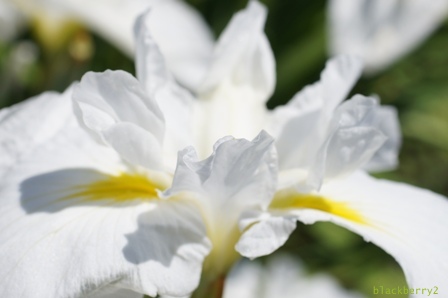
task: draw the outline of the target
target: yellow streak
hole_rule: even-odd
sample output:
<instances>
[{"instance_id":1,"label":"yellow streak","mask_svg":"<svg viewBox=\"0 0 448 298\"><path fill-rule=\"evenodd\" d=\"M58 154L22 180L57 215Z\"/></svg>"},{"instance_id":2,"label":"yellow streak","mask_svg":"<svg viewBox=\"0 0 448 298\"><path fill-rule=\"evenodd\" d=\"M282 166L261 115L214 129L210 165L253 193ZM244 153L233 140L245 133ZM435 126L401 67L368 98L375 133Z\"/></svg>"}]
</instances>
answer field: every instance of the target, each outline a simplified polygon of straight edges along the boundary
<instances>
[{"instance_id":1,"label":"yellow streak","mask_svg":"<svg viewBox=\"0 0 448 298\"><path fill-rule=\"evenodd\" d=\"M158 195L157 190L163 190L164 187L154 183L144 176L136 174L131 174L123 173L118 176L108 176L103 180L96 181L89 184L80 185L73 188L73 193L63 198L65 200L80 198L84 201L91 201L112 200L117 202L121 202L133 200L150 199L148 200L158 199Z\"/></svg>"},{"instance_id":2,"label":"yellow streak","mask_svg":"<svg viewBox=\"0 0 448 298\"><path fill-rule=\"evenodd\" d=\"M346 219L358 223L363 224L367 223L361 214L355 210L349 207L347 203L343 202L337 202L315 194L304 194L289 190L278 192L275 196L269 207L273 209L313 209L323 211Z\"/></svg>"}]
</instances>

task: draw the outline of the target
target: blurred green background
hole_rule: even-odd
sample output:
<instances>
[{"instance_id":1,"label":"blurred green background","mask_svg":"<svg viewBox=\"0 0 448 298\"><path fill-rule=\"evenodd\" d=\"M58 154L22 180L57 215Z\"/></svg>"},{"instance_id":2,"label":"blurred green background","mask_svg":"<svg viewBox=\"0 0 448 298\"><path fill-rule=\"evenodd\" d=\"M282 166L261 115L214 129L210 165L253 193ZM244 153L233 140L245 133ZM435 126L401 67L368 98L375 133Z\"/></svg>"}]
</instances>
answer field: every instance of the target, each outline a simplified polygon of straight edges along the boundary
<instances>
[{"instance_id":1,"label":"blurred green background","mask_svg":"<svg viewBox=\"0 0 448 298\"><path fill-rule=\"evenodd\" d=\"M403 143L401 151L399 168L391 172L377 174L378 177L407 182L448 196L448 53L448 22L445 22L437 31L417 49L375 77L362 78L351 93L371 94L376 93L381 97L382 103L397 107L403 132ZM134 73L133 61L98 36L79 26L72 26L67 33L67 41L55 49L41 44L32 29L28 29L9 43L0 43L0 107L6 107L48 90L62 91L89 70L102 71L109 69L122 69ZM266 31L277 60L277 87L274 95L267 105L271 108L286 102L301 88L317 80L327 58L326 13L326 0L306 1L284 1L264 0L269 12ZM373 286L397 287L406 284L401 270L392 258L372 244L365 243L359 236L331 224L321 223L312 226L298 225L298 229L281 250L291 252L301 257L312 272L325 271L335 275L345 287L365 293L369 297L381 297L381 295L372 295ZM234 12L246 6L247 0L187 0L203 14L217 36L225 26Z\"/></svg>"}]
</instances>

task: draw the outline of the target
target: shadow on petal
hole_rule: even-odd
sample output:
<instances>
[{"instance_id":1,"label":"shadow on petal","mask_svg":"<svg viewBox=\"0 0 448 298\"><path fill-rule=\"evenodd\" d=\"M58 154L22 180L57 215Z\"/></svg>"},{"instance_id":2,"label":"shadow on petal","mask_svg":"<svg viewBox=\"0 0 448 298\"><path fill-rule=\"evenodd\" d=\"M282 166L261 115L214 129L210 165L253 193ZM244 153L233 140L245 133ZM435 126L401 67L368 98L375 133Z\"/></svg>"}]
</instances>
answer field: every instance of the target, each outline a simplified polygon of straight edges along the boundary
<instances>
[{"instance_id":1,"label":"shadow on petal","mask_svg":"<svg viewBox=\"0 0 448 298\"><path fill-rule=\"evenodd\" d=\"M173 201L163 201L158 204L151 210L141 214L138 218L138 229L133 233L126 235L128 243L123 250L125 258L130 262L136 264L140 264L150 260L156 259L165 266L170 266L173 256L177 255L181 260L201 261L208 252L210 248L210 244L206 236L206 231L200 213L192 204L171 200Z\"/></svg>"},{"instance_id":2,"label":"shadow on petal","mask_svg":"<svg viewBox=\"0 0 448 298\"><path fill-rule=\"evenodd\" d=\"M68 207L87 206L119 206L136 204L148 199L152 200L157 199L155 192L155 187L146 177L140 176L134 176L125 174L117 176L108 175L92 169L74 168L75 169L60 170L31 177L22 182L20 186L20 199L22 208L28 213L43 212L47 212L51 213L58 212Z\"/></svg>"},{"instance_id":3,"label":"shadow on petal","mask_svg":"<svg viewBox=\"0 0 448 298\"><path fill-rule=\"evenodd\" d=\"M165 271L170 268L182 266L186 268L194 263L200 270L200 265L210 249L210 245L201 215L195 206L180 200L163 200L155 197L151 189L152 185L146 177L127 174L112 176L90 169L79 168L56 171L34 176L20 183L20 204L27 214L46 213L51 213L52 218L48 217L49 222L40 222L50 230L57 230L60 234L63 227L68 227L67 223L73 222L73 218L79 218L76 223L83 227L87 224L79 221L95 221L95 218L103 218L101 226L107 229L95 232L103 238L101 246L107 246L112 249L118 242L122 257L128 262L134 265L150 265L153 274L168 275ZM98 246L98 243L86 243L82 247ZM78 239L67 246L79 246ZM90 237L89 240L95 241L96 237Z\"/></svg>"}]
</instances>

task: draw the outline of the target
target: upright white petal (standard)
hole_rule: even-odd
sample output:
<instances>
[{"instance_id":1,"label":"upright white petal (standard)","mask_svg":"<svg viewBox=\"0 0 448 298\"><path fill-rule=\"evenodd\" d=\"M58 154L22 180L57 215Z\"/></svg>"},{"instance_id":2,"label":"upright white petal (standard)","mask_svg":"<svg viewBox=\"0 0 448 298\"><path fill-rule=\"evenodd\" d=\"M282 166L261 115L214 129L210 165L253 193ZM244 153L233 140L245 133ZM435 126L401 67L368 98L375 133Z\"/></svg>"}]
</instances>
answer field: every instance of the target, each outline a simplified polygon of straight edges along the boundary
<instances>
[{"instance_id":1,"label":"upright white petal (standard)","mask_svg":"<svg viewBox=\"0 0 448 298\"><path fill-rule=\"evenodd\" d=\"M136 40L136 61L137 77L144 86L147 92L154 95L166 116L167 129L172 131L167 135L179 135L178 140L192 133L194 137L194 142L199 154L203 158L209 155L215 141L225 135L229 135L251 139L255 137L263 127L268 116L268 111L265 105L267 100L273 91L275 83L275 61L268 41L263 31L264 24L266 19L266 8L257 1L250 1L247 8L236 14L225 29L217 42L213 53L206 65L206 70L198 84L197 88L190 88L191 92L196 95L197 100L193 100L188 92L176 84L172 77L178 78L170 63L170 58L166 55L166 50L158 41L151 23L153 18L157 18L156 11L151 11L140 17L135 26ZM193 115L190 119L189 105L193 105ZM170 49L181 52L182 48ZM182 140L183 145L188 140Z\"/></svg>"},{"instance_id":2,"label":"upright white petal (standard)","mask_svg":"<svg viewBox=\"0 0 448 298\"><path fill-rule=\"evenodd\" d=\"M401 136L400 125L398 119L397 111L394 107L388 106L382 106L377 109L375 118L377 122L376 128L380 130L387 138L385 142L375 153L364 167L367 171L376 172L391 170L395 169L398 165L398 155L401 144Z\"/></svg>"},{"instance_id":3,"label":"upright white petal (standard)","mask_svg":"<svg viewBox=\"0 0 448 298\"><path fill-rule=\"evenodd\" d=\"M196 122L195 126L202 128L196 131L197 143L205 144L199 149L202 156L207 156L214 140L224 135L231 135L251 139L258 133L263 126L267 116L266 102L273 91L275 83L275 62L272 51L263 30L266 17L266 8L257 1L250 1L247 8L235 14L217 42L212 60L204 81L198 91L198 100L196 104L195 118Z\"/></svg>"},{"instance_id":4,"label":"upright white petal (standard)","mask_svg":"<svg viewBox=\"0 0 448 298\"><path fill-rule=\"evenodd\" d=\"M314 163L311 168L307 183L318 189L319 189L325 179L330 179L350 173L359 168L368 162L379 148L384 144L386 138L382 132L374 126L379 122L376 119L377 103L374 98L369 98L357 94L353 98L343 103L335 110L329 126L326 139L317 152Z\"/></svg>"},{"instance_id":5,"label":"upright white petal (standard)","mask_svg":"<svg viewBox=\"0 0 448 298\"><path fill-rule=\"evenodd\" d=\"M270 130L276 138L276 143L279 154L279 164L281 169L287 169L293 167L302 167L307 166L310 162L310 157L322 144L325 138L333 113L336 108L347 96L361 74L362 66L362 62L357 58L349 56L338 56L333 59L328 61L324 70L321 75L320 81L312 85L306 87L295 95L287 105L278 107L273 111L272 122L270 126Z\"/></svg>"},{"instance_id":6,"label":"upright white petal (standard)","mask_svg":"<svg viewBox=\"0 0 448 298\"><path fill-rule=\"evenodd\" d=\"M157 43L160 47L166 59L167 66L172 72L177 80L184 86L192 90L196 90L199 86L204 78L213 53L214 39L212 32L205 22L201 15L184 1L173 1L159 0L150 13L153 15L148 22L149 28Z\"/></svg>"},{"instance_id":7,"label":"upright white petal (standard)","mask_svg":"<svg viewBox=\"0 0 448 298\"><path fill-rule=\"evenodd\" d=\"M151 21L155 15L153 11L149 11L138 18L135 25L136 49L135 65L136 65L137 78L141 83L148 95L154 97L163 113L165 120L166 128L166 132L164 140L164 149L171 152L170 154L172 159L177 158L177 151L187 146L191 145L192 138L192 117L193 97L187 90L177 84L166 66L165 58L162 54L151 33Z\"/></svg>"},{"instance_id":8,"label":"upright white petal (standard)","mask_svg":"<svg viewBox=\"0 0 448 298\"><path fill-rule=\"evenodd\" d=\"M82 79L80 84L75 87L75 91L73 96L75 108L81 123L90 131L94 133L99 139L112 147L130 163L156 169L161 169L162 144L164 133L164 122L163 115L156 103L149 99L139 82L128 73L120 71L107 71L101 74L88 73Z\"/></svg>"},{"instance_id":9,"label":"upright white petal (standard)","mask_svg":"<svg viewBox=\"0 0 448 298\"><path fill-rule=\"evenodd\" d=\"M281 181L287 181L294 178L293 184L307 179L306 184L318 189L323 180L328 178L343 175L352 172L361 166L369 167L373 170L380 170L389 169L395 167L400 141L397 117L393 107L380 107L376 98L356 95L349 100L341 104L361 73L361 60L350 56L338 56L328 62L319 82L305 88L296 94L287 105L278 107L273 111L270 130L276 138L276 147L278 151L281 176L286 178ZM391 137L387 142L386 136Z\"/></svg>"},{"instance_id":10,"label":"upright white petal (standard)","mask_svg":"<svg viewBox=\"0 0 448 298\"><path fill-rule=\"evenodd\" d=\"M294 298L319 298L323 297L340 298L361 298L362 296L356 293L350 292L342 288L334 278L326 274L318 274L310 275L306 274L302 264L297 260L289 256L284 255L282 256L275 256L268 260L266 267L256 262L243 261L234 268L230 273L226 282L224 293L224 298L266 298L271 297Z\"/></svg>"},{"instance_id":11,"label":"upright white petal (standard)","mask_svg":"<svg viewBox=\"0 0 448 298\"><path fill-rule=\"evenodd\" d=\"M264 102L273 91L275 82L275 63L272 51L263 30L266 20L267 12L266 8L257 1L250 1L247 8L235 14L219 38L215 47L213 58L207 75L201 87L201 92L207 92L211 89L215 88L225 80L232 80L234 85L249 85L254 88L256 87L261 88L266 97L260 100Z\"/></svg>"},{"instance_id":12,"label":"upright white petal (standard)","mask_svg":"<svg viewBox=\"0 0 448 298\"><path fill-rule=\"evenodd\" d=\"M201 215L194 206L187 202L162 200L158 194L169 186L170 180L168 175L132 163L113 143L108 143L111 147L102 145L80 127L74 115L69 90L65 95L46 94L1 112L0 152L2 157L0 197L0 255L9 257L0 259L0 297L46 297L101 296L103 291L98 292L98 288L111 290L119 296L127 289L137 293L154 296L159 293L179 296L190 293L198 284L203 260L209 251L209 244ZM146 105L136 103L136 89L126 89L127 97L120 99L120 92L109 94L103 89L96 95L89 92L83 102L90 107L80 116L85 126L90 126L93 132L103 134L104 124L131 123L144 131L148 120L141 118L143 110L128 110L120 108L119 100L128 100L130 109ZM78 97L83 94L82 88L89 86L95 89L98 85L91 86L84 80L85 85L77 89ZM99 119L104 122L95 123Z\"/></svg>"},{"instance_id":13,"label":"upright white petal (standard)","mask_svg":"<svg viewBox=\"0 0 448 298\"><path fill-rule=\"evenodd\" d=\"M448 0L442 0L427 1L422 0L330 0L328 11L328 24L330 35L330 51L332 55L339 54L354 54L362 57L366 64L365 73L375 73L387 67L417 46L441 24L448 14Z\"/></svg>"}]
</instances>

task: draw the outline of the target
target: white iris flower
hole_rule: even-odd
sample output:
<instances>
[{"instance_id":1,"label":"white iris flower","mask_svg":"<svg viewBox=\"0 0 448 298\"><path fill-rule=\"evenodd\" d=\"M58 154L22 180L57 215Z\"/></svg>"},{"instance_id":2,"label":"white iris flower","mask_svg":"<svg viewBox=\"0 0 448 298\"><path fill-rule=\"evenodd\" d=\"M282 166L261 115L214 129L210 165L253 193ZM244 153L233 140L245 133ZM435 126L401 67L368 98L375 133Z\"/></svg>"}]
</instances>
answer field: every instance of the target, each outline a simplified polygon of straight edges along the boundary
<instances>
[{"instance_id":1,"label":"white iris flower","mask_svg":"<svg viewBox=\"0 0 448 298\"><path fill-rule=\"evenodd\" d=\"M1 111L1 186L0 253L9 257L2 259L0 273L1 295L6 297L29 296L56 297L142 295L186 295L197 287L204 257L213 249L204 266L209 275L217 278L226 273L239 257L233 248L242 233L238 228L238 221L243 211L265 209L274 193L277 174L272 138L263 132L251 142L227 137L214 144L214 154L200 162L191 146L180 152L176 172L173 177L176 152L190 142L187 118L178 114L187 113L192 97L168 76L143 84L123 71L107 71L101 74L89 73L75 86L62 95L48 93ZM138 72L143 78L155 68L163 72L163 65L148 63L147 70ZM143 43L143 59L148 54ZM41 111L45 111L45 117L40 117Z\"/></svg>"},{"instance_id":2,"label":"white iris flower","mask_svg":"<svg viewBox=\"0 0 448 298\"><path fill-rule=\"evenodd\" d=\"M275 143L278 154L279 174L277 190L268 208L257 212L247 212L240 222L240 229L245 231L235 248L243 255L252 258L271 253L285 242L295 227L296 219L308 224L318 221L330 221L347 228L379 246L394 257L402 267L410 286L417 287L426 284L442 285L448 270L448 260L444 252L448 250L448 243L443 236L448 223L448 202L446 198L437 194L405 184L375 179L369 176L363 169L380 170L393 168L397 163L397 154L400 144L400 136L396 112L392 107L380 107L376 98L355 95L352 99L342 102L361 73L362 67L359 59L342 56L329 61L318 82L303 89L286 105L269 112L264 105L275 85L275 64L270 46L263 32L266 11L262 5L253 0L244 11L237 13L222 34L206 67L198 65L197 69L208 69L191 90L199 98L195 102L195 122L196 148L203 149L204 157L211 142L219 136L229 134L240 137L252 138L260 129L265 128L275 137ZM154 45L153 53L159 53ZM141 60L137 54L137 66Z\"/></svg>"},{"instance_id":3,"label":"white iris flower","mask_svg":"<svg viewBox=\"0 0 448 298\"><path fill-rule=\"evenodd\" d=\"M410 285L437 284L441 286L448 270L446 253L448 244L442 236L447 225L448 202L441 196L403 184L376 180L359 169L364 166L377 169L394 166L399 142L396 119L392 110L379 107L376 99L358 95L341 104L360 73L362 67L357 59L342 56L329 62L319 82L298 93L290 103L271 112L264 107L275 85L275 62L263 28L267 10L257 2L250 2L247 8L234 17L222 35L209 59L195 59L189 64L192 74L189 81L175 76L195 93L197 100L175 81L168 70L170 65L149 33L151 12L140 18L136 25L137 46L136 55L137 79L122 71L86 74L79 84L62 95L46 94L0 112L0 174L1 178L0 255L4 255L0 268L0 296L70 297L83 295L104 296L144 293L179 296L189 294L198 284L202 266L202 281L194 297L210 297L209 286L223 278L234 262L242 255L252 258L271 253L284 243L295 227L295 222L333 221L363 236L386 250L402 265ZM264 132L258 133L265 127L276 137L276 142ZM214 141L226 135L255 139L251 141L227 137ZM175 73L188 74L188 68ZM73 97L74 116L69 97Z\"/></svg>"},{"instance_id":4,"label":"white iris flower","mask_svg":"<svg viewBox=\"0 0 448 298\"><path fill-rule=\"evenodd\" d=\"M243 211L253 209L265 209L274 193L277 174L272 138L263 132L252 142L242 139L224 138L215 144L213 155L202 161L198 160L193 148L189 147L179 152L179 161L173 178L169 162L170 150L163 150L164 124L163 115L152 97L146 95L140 83L128 73L108 71L102 74L87 74L77 86L62 95L47 93L0 112L1 178L0 252L2 256L0 274L0 294L5 297L29 296L54 297L121 295L129 290L154 296L158 294L179 296L192 292L198 285L203 260L213 246L206 265L208 273L216 277L227 272L238 256L233 248L242 233L238 228L238 220ZM69 97L74 99L74 114ZM42 110L46 111L45 118L39 117ZM77 113L81 128L73 115Z\"/></svg>"},{"instance_id":5,"label":"white iris flower","mask_svg":"<svg viewBox=\"0 0 448 298\"><path fill-rule=\"evenodd\" d=\"M363 58L365 65L365 72L373 74L384 69L422 43L446 18L448 14L448 0L427 1L423 0L330 0L328 8L328 24L330 47L330 54L353 54Z\"/></svg>"}]
</instances>

